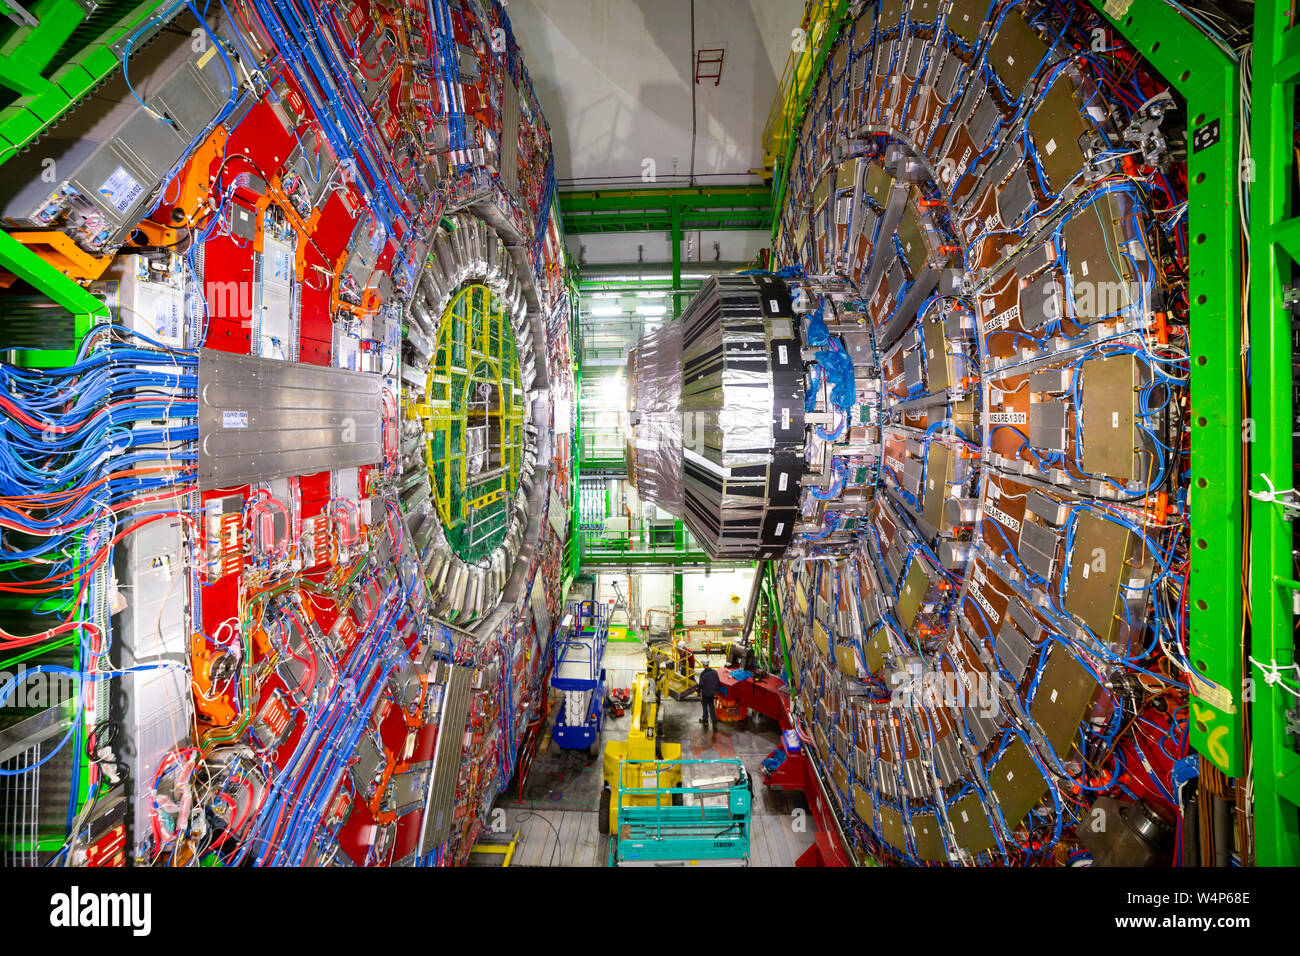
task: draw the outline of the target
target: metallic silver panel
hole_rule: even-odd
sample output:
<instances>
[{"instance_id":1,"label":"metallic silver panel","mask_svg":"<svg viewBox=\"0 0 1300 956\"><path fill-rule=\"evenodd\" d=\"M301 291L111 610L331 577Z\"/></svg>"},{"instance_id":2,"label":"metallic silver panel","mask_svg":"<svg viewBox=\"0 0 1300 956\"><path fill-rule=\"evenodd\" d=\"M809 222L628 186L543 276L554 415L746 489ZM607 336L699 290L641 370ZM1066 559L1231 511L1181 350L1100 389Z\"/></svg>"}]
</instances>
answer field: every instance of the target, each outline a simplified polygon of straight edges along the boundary
<instances>
[{"instance_id":1,"label":"metallic silver panel","mask_svg":"<svg viewBox=\"0 0 1300 956\"><path fill-rule=\"evenodd\" d=\"M120 687L124 709L120 720L129 745L127 760L134 783L134 830L137 854L150 831L151 783L165 754L189 742L192 723L189 677L186 671L189 650L184 551L180 519L165 518L143 525L125 541L124 590L130 597L119 618L114 637L120 641L120 663L123 671L141 665L143 669L122 676Z\"/></svg>"},{"instance_id":2,"label":"metallic silver panel","mask_svg":"<svg viewBox=\"0 0 1300 956\"><path fill-rule=\"evenodd\" d=\"M201 350L199 373L199 487L203 490L376 463L381 459L382 380L378 375Z\"/></svg>"},{"instance_id":3,"label":"metallic silver panel","mask_svg":"<svg viewBox=\"0 0 1300 956\"><path fill-rule=\"evenodd\" d=\"M433 768L421 828L421 853L427 853L446 840L450 830L456 786L464 744L464 734L472 697L473 668L453 666L446 686L434 753Z\"/></svg>"}]
</instances>

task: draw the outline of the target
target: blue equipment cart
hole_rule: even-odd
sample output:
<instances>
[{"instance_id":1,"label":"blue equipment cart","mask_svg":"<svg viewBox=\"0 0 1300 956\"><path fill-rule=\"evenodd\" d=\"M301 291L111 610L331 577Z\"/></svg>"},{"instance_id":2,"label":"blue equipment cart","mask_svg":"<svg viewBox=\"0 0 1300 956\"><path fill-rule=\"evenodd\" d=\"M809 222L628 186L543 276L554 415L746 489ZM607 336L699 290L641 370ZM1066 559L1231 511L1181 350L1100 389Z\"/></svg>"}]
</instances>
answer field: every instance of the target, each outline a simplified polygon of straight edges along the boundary
<instances>
[{"instance_id":1,"label":"blue equipment cart","mask_svg":"<svg viewBox=\"0 0 1300 956\"><path fill-rule=\"evenodd\" d=\"M570 750L589 749L598 739L603 722L606 675L601 663L608 638L610 611L605 604L594 601L570 602L557 630L551 685L565 695L551 733L558 747Z\"/></svg>"}]
</instances>

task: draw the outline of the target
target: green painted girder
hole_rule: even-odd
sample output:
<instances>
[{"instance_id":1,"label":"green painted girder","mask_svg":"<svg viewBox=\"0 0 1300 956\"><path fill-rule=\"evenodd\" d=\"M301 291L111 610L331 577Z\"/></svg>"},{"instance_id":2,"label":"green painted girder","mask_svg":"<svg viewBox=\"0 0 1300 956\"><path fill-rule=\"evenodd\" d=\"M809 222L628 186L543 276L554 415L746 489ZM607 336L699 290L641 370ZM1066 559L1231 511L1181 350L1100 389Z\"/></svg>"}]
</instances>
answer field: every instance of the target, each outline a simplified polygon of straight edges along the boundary
<instances>
[{"instance_id":1,"label":"green painted girder","mask_svg":"<svg viewBox=\"0 0 1300 956\"><path fill-rule=\"evenodd\" d=\"M1188 126L1189 232L1189 286L1192 352L1190 386L1195 416L1192 422L1190 520L1192 534L1189 627L1190 657L1194 671L1190 745L1229 777L1242 776L1245 767L1242 656L1243 610L1242 512L1243 428L1242 293L1238 151L1241 133L1239 62L1162 0L1094 0L1094 5L1186 101ZM1194 133L1210 129L1218 123L1219 139L1200 147Z\"/></svg>"},{"instance_id":2,"label":"green painted girder","mask_svg":"<svg viewBox=\"0 0 1300 956\"><path fill-rule=\"evenodd\" d=\"M791 133L800 127L829 54L847 18L850 0L837 0L829 13L826 31L801 91L797 95L798 107L789 113L790 122L785 135L786 148L784 157L774 171L773 192L773 215L768 228L774 239L778 223L778 214L787 184L798 138Z\"/></svg>"},{"instance_id":3,"label":"green painted girder","mask_svg":"<svg viewBox=\"0 0 1300 956\"><path fill-rule=\"evenodd\" d=\"M41 90L47 82L41 75L86 16L84 8L75 0L38 0L27 7L29 14L39 22L34 26L21 26L14 30L0 47L0 83L20 93L32 93ZM0 0L0 6L7 6L6 0Z\"/></svg>"},{"instance_id":4,"label":"green painted girder","mask_svg":"<svg viewBox=\"0 0 1300 956\"><path fill-rule=\"evenodd\" d=\"M582 287L584 291L589 292L626 290L631 291L643 291L647 292L658 291L667 293L675 290L671 282L665 281L650 281L646 282L626 280L616 281L603 281L594 279L583 283ZM702 284L702 280L683 280L682 288L697 288Z\"/></svg>"},{"instance_id":5,"label":"green painted girder","mask_svg":"<svg viewBox=\"0 0 1300 956\"><path fill-rule=\"evenodd\" d=\"M54 349L21 353L19 363L28 367L64 367L75 362L78 346L86 333L97 323L110 318L110 313L103 300L93 295L6 232L0 231L0 268L34 287L71 313L74 318L74 340L70 349Z\"/></svg>"},{"instance_id":6,"label":"green painted girder","mask_svg":"<svg viewBox=\"0 0 1300 956\"><path fill-rule=\"evenodd\" d=\"M570 311L569 333L573 381L573 417L574 427L571 450L571 476L569 492L569 538L567 544L566 564L568 569L567 578L569 584L581 574L581 540L579 532L580 517L578 504L581 472L581 431L582 359L579 341L580 323L580 271L575 260L566 257L566 283L568 288ZM556 430L561 426L557 421Z\"/></svg>"},{"instance_id":7,"label":"green painted girder","mask_svg":"<svg viewBox=\"0 0 1300 956\"><path fill-rule=\"evenodd\" d=\"M708 566L721 569L749 567L748 562L713 562L706 552L700 551L683 552L658 550L654 552L633 552L602 553L587 551L583 552L582 564L584 568L597 567L623 567L631 565L660 565L664 566L687 565L703 567Z\"/></svg>"},{"instance_id":8,"label":"green painted girder","mask_svg":"<svg viewBox=\"0 0 1300 956\"><path fill-rule=\"evenodd\" d=\"M1300 73L1300 28L1290 26L1290 0L1258 0L1255 8L1251 140L1255 176L1251 186L1251 413L1255 440L1250 448L1250 490L1268 495L1266 476L1275 489L1294 488L1292 317L1285 297L1295 282L1300 256L1300 218L1294 217L1291 198L1296 170L1293 151L1296 86ZM1300 684L1293 669L1278 683L1267 680L1276 668L1290 668L1296 661L1294 600L1300 589L1293 572L1294 527L1281 504L1266 497L1251 500L1251 658L1266 666L1251 665L1255 693L1251 714L1256 862L1263 865L1300 866L1300 760L1286 716L1300 705L1293 693Z\"/></svg>"},{"instance_id":9,"label":"green painted girder","mask_svg":"<svg viewBox=\"0 0 1300 956\"><path fill-rule=\"evenodd\" d=\"M765 229L770 224L773 207L771 190L765 187L711 187L589 191L560 193L560 203L565 231L577 234L623 232L692 230Z\"/></svg>"},{"instance_id":10,"label":"green painted girder","mask_svg":"<svg viewBox=\"0 0 1300 956\"><path fill-rule=\"evenodd\" d=\"M95 86L121 66L119 44L147 21L157 8L162 6L162 0L144 0L136 5L123 5L125 13L97 37L58 66L48 79L39 74L25 76L21 82L29 88L12 104L0 111L0 163L29 144ZM27 58L39 61L55 54L50 47L50 35ZM14 80L22 62L10 61L7 71L10 80Z\"/></svg>"},{"instance_id":11,"label":"green painted girder","mask_svg":"<svg viewBox=\"0 0 1300 956\"><path fill-rule=\"evenodd\" d=\"M764 575L764 588L768 596L769 604L776 622L782 651L782 665L780 677L789 685L790 661L790 652L785 630L783 617L773 562L768 561L766 565Z\"/></svg>"}]
</instances>

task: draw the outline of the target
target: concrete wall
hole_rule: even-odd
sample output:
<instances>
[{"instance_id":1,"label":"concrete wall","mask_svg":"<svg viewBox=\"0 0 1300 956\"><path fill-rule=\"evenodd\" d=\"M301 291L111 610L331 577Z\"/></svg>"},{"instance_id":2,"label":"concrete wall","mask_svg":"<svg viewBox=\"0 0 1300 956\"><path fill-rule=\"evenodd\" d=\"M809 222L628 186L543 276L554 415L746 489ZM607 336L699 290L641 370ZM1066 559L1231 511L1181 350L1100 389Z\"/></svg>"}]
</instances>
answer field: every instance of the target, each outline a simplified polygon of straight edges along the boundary
<instances>
[{"instance_id":1,"label":"concrete wall","mask_svg":"<svg viewBox=\"0 0 1300 956\"><path fill-rule=\"evenodd\" d=\"M694 84L695 66L691 44L692 0L514 0L507 9L550 126L561 188L574 180L593 180L577 184L595 188L594 177L621 177L642 186L643 159L653 159L658 186L684 181L690 174L692 147L692 87L696 98L695 173L707 184L755 181L746 173L760 164L762 130L790 48L790 31L800 23L802 0L694 0L695 49L725 48L721 82Z\"/></svg>"}]
</instances>

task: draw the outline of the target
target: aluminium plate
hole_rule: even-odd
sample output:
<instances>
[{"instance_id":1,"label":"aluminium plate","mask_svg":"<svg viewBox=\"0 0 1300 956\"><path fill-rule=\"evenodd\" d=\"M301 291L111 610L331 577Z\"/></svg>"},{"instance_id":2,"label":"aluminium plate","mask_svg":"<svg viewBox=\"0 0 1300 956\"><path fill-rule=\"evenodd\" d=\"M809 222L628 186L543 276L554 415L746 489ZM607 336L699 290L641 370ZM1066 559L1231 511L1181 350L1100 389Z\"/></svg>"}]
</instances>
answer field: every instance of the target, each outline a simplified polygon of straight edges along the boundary
<instances>
[{"instance_id":1,"label":"aluminium plate","mask_svg":"<svg viewBox=\"0 0 1300 956\"><path fill-rule=\"evenodd\" d=\"M371 464L381 460L382 380L378 375L205 350L200 351L199 382L199 487L203 490Z\"/></svg>"},{"instance_id":2,"label":"aluminium plate","mask_svg":"<svg viewBox=\"0 0 1300 956\"><path fill-rule=\"evenodd\" d=\"M473 668L452 666L450 670L437 731L432 772L429 777L424 813L421 823L420 852L426 854L446 840L450 833L454 808L456 784L464 748L465 730L473 695Z\"/></svg>"}]
</instances>

